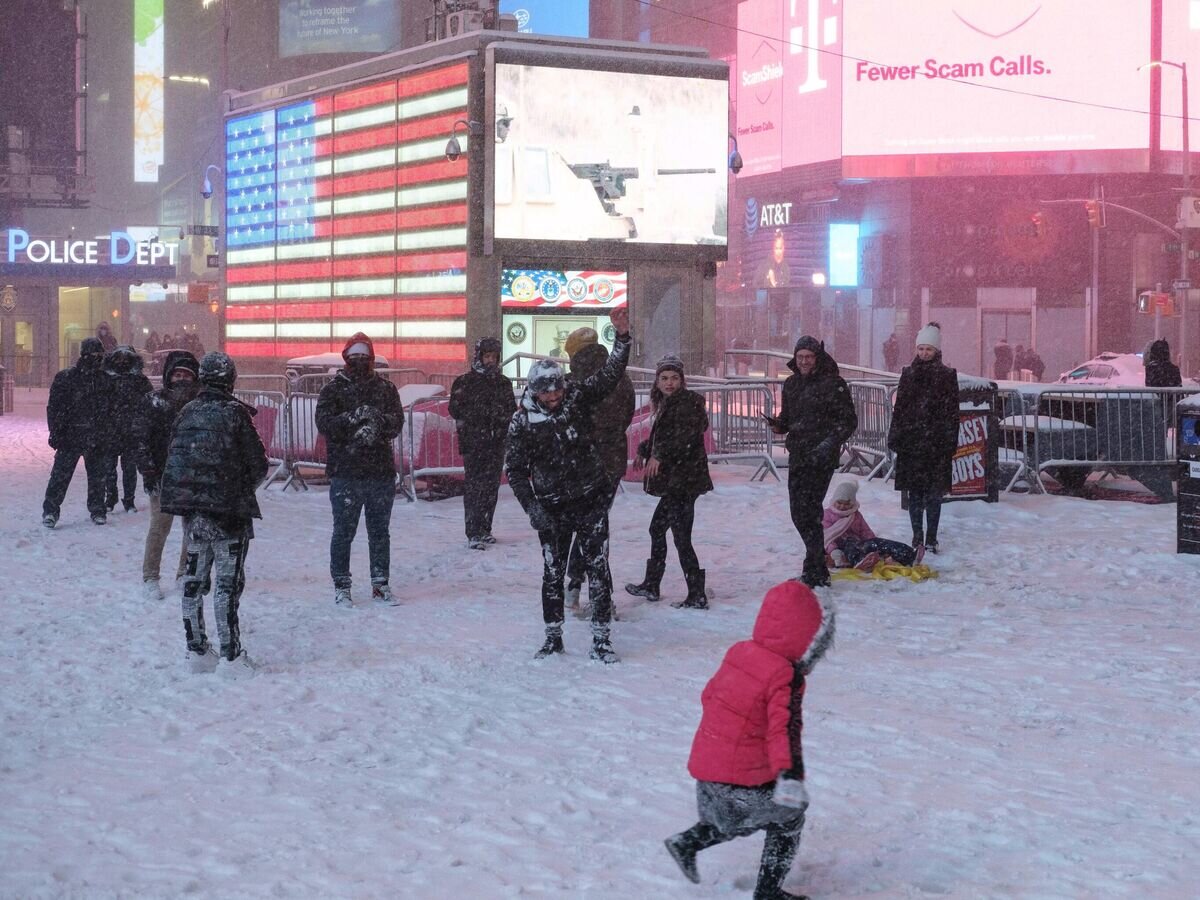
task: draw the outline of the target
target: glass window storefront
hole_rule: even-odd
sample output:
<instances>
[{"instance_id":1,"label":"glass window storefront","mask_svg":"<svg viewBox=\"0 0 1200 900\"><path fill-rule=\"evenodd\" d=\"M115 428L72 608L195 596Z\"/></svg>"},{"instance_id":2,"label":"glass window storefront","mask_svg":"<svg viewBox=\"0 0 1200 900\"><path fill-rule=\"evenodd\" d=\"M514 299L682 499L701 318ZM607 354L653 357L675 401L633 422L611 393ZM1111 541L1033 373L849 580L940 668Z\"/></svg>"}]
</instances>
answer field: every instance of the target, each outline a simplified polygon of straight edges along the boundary
<instances>
[{"instance_id":1,"label":"glass window storefront","mask_svg":"<svg viewBox=\"0 0 1200 900\"><path fill-rule=\"evenodd\" d=\"M120 335L119 317L121 305L121 289L113 287L63 287L58 289L59 310L58 323L59 368L69 366L78 358L80 344L84 338L95 335L100 322L107 322L114 335Z\"/></svg>"}]
</instances>

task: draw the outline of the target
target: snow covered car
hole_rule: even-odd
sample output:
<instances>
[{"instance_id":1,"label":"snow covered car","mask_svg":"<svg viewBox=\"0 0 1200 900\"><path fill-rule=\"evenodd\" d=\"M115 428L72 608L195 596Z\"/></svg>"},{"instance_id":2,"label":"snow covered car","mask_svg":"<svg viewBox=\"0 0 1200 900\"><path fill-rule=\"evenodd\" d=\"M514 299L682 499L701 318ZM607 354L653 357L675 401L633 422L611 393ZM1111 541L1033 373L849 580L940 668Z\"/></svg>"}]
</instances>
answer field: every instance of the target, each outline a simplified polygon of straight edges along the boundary
<instances>
[{"instance_id":1,"label":"snow covered car","mask_svg":"<svg viewBox=\"0 0 1200 900\"><path fill-rule=\"evenodd\" d=\"M1056 383L1072 385L1099 385L1119 387L1145 386L1145 372L1141 353L1125 353L1103 352L1097 356L1062 374Z\"/></svg>"}]
</instances>

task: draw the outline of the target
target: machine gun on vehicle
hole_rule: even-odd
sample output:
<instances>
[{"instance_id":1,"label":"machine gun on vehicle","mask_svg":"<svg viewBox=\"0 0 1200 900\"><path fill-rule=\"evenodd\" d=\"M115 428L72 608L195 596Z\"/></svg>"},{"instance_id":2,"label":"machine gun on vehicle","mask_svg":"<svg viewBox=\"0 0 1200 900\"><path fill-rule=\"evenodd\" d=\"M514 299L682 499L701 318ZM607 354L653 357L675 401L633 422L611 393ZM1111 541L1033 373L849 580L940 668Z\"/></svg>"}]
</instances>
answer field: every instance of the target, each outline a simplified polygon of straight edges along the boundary
<instances>
[{"instance_id":1,"label":"machine gun on vehicle","mask_svg":"<svg viewBox=\"0 0 1200 900\"><path fill-rule=\"evenodd\" d=\"M605 212L611 216L621 216L615 206L615 201L626 197L627 179L635 179L639 177L639 169L635 167L615 167L607 161L600 163L567 164L575 177L590 181ZM665 176L715 174L716 168L655 169L655 175Z\"/></svg>"}]
</instances>

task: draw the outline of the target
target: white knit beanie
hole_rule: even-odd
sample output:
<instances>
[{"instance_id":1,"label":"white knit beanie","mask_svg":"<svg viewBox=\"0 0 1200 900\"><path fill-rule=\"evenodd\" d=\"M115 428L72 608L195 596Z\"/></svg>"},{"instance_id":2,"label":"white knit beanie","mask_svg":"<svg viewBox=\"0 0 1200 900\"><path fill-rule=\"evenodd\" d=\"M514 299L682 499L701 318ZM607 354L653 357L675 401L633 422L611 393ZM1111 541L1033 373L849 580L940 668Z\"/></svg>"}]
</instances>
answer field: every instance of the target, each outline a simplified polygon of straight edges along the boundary
<instances>
[{"instance_id":1,"label":"white knit beanie","mask_svg":"<svg viewBox=\"0 0 1200 900\"><path fill-rule=\"evenodd\" d=\"M831 499L831 502L843 501L856 502L857 484L856 480L845 480L838 483L834 488Z\"/></svg>"},{"instance_id":2,"label":"white knit beanie","mask_svg":"<svg viewBox=\"0 0 1200 900\"><path fill-rule=\"evenodd\" d=\"M918 333L916 339L915 346L927 345L939 350L941 349L940 339L940 327L934 323L930 323L923 327Z\"/></svg>"}]
</instances>

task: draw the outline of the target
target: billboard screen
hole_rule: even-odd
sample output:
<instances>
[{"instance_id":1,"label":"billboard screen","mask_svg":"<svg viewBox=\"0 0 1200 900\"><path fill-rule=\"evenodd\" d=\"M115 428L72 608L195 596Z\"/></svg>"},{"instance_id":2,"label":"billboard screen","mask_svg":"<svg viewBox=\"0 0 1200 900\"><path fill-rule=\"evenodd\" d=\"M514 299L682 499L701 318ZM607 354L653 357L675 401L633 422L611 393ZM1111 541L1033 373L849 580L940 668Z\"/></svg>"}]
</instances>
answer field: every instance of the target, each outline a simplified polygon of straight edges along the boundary
<instances>
[{"instance_id":1,"label":"billboard screen","mask_svg":"<svg viewBox=\"0 0 1200 900\"><path fill-rule=\"evenodd\" d=\"M604 308L622 305L627 292L627 280L625 271L503 269L501 285L501 307L506 310L589 308Z\"/></svg>"},{"instance_id":2,"label":"billboard screen","mask_svg":"<svg viewBox=\"0 0 1200 900\"><path fill-rule=\"evenodd\" d=\"M589 37L589 15L590 0L500 0L500 12L516 15L518 32L579 37Z\"/></svg>"},{"instance_id":3,"label":"billboard screen","mask_svg":"<svg viewBox=\"0 0 1200 900\"><path fill-rule=\"evenodd\" d=\"M163 0L135 0L133 11L134 45L133 56L133 109L134 182L157 183L159 168L164 163L164 37L165 25Z\"/></svg>"},{"instance_id":4,"label":"billboard screen","mask_svg":"<svg viewBox=\"0 0 1200 900\"><path fill-rule=\"evenodd\" d=\"M1200 71L1200 0L1163 0L1163 28L1162 59L1186 64L1194 80ZM1181 95L1182 73L1178 68L1164 66L1162 70L1162 119L1161 146L1163 150L1182 151L1182 99ZM1189 115L1194 118L1200 105L1200 95L1193 87L1189 102ZM1197 152L1197 139L1193 136L1191 140L1191 153ZM1149 73L1142 73L1144 81Z\"/></svg>"},{"instance_id":5,"label":"billboard screen","mask_svg":"<svg viewBox=\"0 0 1200 900\"><path fill-rule=\"evenodd\" d=\"M726 246L727 238L728 85L719 79L498 63L495 67L494 238L522 240L595 241Z\"/></svg>"},{"instance_id":6,"label":"billboard screen","mask_svg":"<svg viewBox=\"0 0 1200 900\"><path fill-rule=\"evenodd\" d=\"M1144 168L1148 134L1148 80L1136 71L1149 57L1151 19L1147 4L1108 0L1091 4L1085 15L1072 0L1016 0L1007 4L986 0L927 0L921 3L896 3L891 0L856 0L844 7L843 114L844 175L855 177L934 174L1019 174L1041 171ZM1075 157L1048 163L1045 153L1071 151Z\"/></svg>"},{"instance_id":7,"label":"billboard screen","mask_svg":"<svg viewBox=\"0 0 1200 900\"><path fill-rule=\"evenodd\" d=\"M323 53L376 53L396 49L400 38L400 5L393 0L340 0L335 5L321 0L280 0L279 15L279 56L284 57Z\"/></svg>"}]
</instances>

